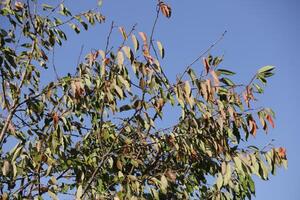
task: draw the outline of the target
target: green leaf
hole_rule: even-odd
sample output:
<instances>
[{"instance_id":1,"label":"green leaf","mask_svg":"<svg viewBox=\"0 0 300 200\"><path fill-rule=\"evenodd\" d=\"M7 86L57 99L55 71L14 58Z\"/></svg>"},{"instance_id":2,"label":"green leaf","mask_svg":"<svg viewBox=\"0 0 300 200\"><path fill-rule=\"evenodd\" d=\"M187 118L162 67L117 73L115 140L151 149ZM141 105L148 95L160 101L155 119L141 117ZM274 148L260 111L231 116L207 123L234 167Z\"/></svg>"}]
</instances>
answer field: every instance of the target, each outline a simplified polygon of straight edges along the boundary
<instances>
[{"instance_id":1,"label":"green leaf","mask_svg":"<svg viewBox=\"0 0 300 200\"><path fill-rule=\"evenodd\" d=\"M224 78L224 77L219 80L228 86L234 86L235 85L230 79L226 78Z\"/></svg>"},{"instance_id":2,"label":"green leaf","mask_svg":"<svg viewBox=\"0 0 300 200\"><path fill-rule=\"evenodd\" d=\"M80 22L82 26L83 26L85 30L88 30L88 24L83 21Z\"/></svg>"},{"instance_id":3,"label":"green leaf","mask_svg":"<svg viewBox=\"0 0 300 200\"><path fill-rule=\"evenodd\" d=\"M263 67L258 70L258 74L269 72L272 72L270 71L274 70L275 67L273 66L267 66Z\"/></svg>"},{"instance_id":4,"label":"green leaf","mask_svg":"<svg viewBox=\"0 0 300 200\"><path fill-rule=\"evenodd\" d=\"M221 69L217 69L216 72L219 76L219 74L228 75L235 75L235 72L229 71L231 70Z\"/></svg>"},{"instance_id":5,"label":"green leaf","mask_svg":"<svg viewBox=\"0 0 300 200\"><path fill-rule=\"evenodd\" d=\"M101 7L103 4L103 0L98 0L98 7Z\"/></svg>"},{"instance_id":6,"label":"green leaf","mask_svg":"<svg viewBox=\"0 0 300 200\"><path fill-rule=\"evenodd\" d=\"M74 24L71 23L70 25L73 30L78 34L80 33L80 30L78 26Z\"/></svg>"},{"instance_id":7,"label":"green leaf","mask_svg":"<svg viewBox=\"0 0 300 200\"><path fill-rule=\"evenodd\" d=\"M42 4L43 10L48 10L53 9L53 6L46 4Z\"/></svg>"}]
</instances>

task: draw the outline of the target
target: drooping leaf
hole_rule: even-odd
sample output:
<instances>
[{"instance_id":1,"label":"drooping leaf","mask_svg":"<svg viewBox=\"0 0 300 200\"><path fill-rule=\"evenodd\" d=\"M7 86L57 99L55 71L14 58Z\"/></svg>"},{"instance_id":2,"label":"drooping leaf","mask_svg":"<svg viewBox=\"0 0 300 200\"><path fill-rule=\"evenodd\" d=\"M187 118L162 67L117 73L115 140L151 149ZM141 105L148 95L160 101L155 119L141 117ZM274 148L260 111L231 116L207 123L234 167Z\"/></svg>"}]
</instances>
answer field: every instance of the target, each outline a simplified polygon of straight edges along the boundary
<instances>
[{"instance_id":1,"label":"drooping leaf","mask_svg":"<svg viewBox=\"0 0 300 200\"><path fill-rule=\"evenodd\" d=\"M157 41L157 44L161 58L164 58L165 54L165 51L160 41Z\"/></svg>"}]
</instances>

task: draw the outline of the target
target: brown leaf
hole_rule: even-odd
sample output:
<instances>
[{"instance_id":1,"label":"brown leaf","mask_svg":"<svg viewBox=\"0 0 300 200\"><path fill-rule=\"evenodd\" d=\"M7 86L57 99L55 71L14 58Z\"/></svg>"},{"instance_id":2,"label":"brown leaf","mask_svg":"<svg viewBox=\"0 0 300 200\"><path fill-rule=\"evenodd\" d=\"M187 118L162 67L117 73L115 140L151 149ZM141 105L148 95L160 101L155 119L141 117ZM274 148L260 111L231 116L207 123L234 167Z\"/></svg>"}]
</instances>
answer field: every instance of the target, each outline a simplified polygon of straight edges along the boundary
<instances>
[{"instance_id":1,"label":"brown leaf","mask_svg":"<svg viewBox=\"0 0 300 200\"><path fill-rule=\"evenodd\" d=\"M160 99L157 99L155 103L155 107L157 111L161 111L164 104L164 99L162 98L158 98Z\"/></svg>"},{"instance_id":2,"label":"brown leaf","mask_svg":"<svg viewBox=\"0 0 300 200\"><path fill-rule=\"evenodd\" d=\"M254 119L250 118L249 117L248 123L250 130L250 132L255 138L257 130L257 125Z\"/></svg>"},{"instance_id":3,"label":"brown leaf","mask_svg":"<svg viewBox=\"0 0 300 200\"><path fill-rule=\"evenodd\" d=\"M59 121L59 116L56 112L52 114L52 116L54 127L56 127Z\"/></svg>"},{"instance_id":4,"label":"brown leaf","mask_svg":"<svg viewBox=\"0 0 300 200\"><path fill-rule=\"evenodd\" d=\"M71 85L74 95L75 93L75 98L78 99L85 94L83 93L85 92L83 87L81 81L77 80L79 81L74 81Z\"/></svg>"},{"instance_id":5,"label":"brown leaf","mask_svg":"<svg viewBox=\"0 0 300 200\"><path fill-rule=\"evenodd\" d=\"M119 160L117 160L116 165L119 170L122 170L123 166L121 161Z\"/></svg>"},{"instance_id":6,"label":"brown leaf","mask_svg":"<svg viewBox=\"0 0 300 200\"><path fill-rule=\"evenodd\" d=\"M23 3L18 1L16 1L15 4L15 9L18 11L22 10L24 7Z\"/></svg>"},{"instance_id":7,"label":"brown leaf","mask_svg":"<svg viewBox=\"0 0 300 200\"><path fill-rule=\"evenodd\" d=\"M210 67L209 63L207 59L208 58L203 58L203 64L205 68L206 74L207 75L209 73Z\"/></svg>"},{"instance_id":8,"label":"brown leaf","mask_svg":"<svg viewBox=\"0 0 300 200\"><path fill-rule=\"evenodd\" d=\"M212 75L214 83L214 86L219 86L219 82L220 83L217 75L214 70L211 70L210 73Z\"/></svg>"},{"instance_id":9,"label":"brown leaf","mask_svg":"<svg viewBox=\"0 0 300 200\"><path fill-rule=\"evenodd\" d=\"M160 9L162 13L165 17L170 18L171 16L172 11L170 6L164 3L165 2L160 2L159 5Z\"/></svg>"},{"instance_id":10,"label":"brown leaf","mask_svg":"<svg viewBox=\"0 0 300 200\"><path fill-rule=\"evenodd\" d=\"M271 115L268 114L266 117L266 118L269 122L274 129L275 127L275 125L273 120L271 116Z\"/></svg>"},{"instance_id":11,"label":"brown leaf","mask_svg":"<svg viewBox=\"0 0 300 200\"><path fill-rule=\"evenodd\" d=\"M36 143L36 147L38 153L39 151L40 153L42 145L42 141L41 140L37 140L39 141Z\"/></svg>"}]
</instances>

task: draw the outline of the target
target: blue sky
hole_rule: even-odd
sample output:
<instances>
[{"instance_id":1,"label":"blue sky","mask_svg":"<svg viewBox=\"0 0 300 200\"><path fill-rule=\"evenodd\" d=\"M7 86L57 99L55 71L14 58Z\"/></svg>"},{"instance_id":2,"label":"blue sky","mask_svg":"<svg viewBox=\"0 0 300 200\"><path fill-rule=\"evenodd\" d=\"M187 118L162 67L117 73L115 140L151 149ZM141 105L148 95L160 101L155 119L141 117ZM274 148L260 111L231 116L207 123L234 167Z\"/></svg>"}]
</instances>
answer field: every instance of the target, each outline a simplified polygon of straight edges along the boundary
<instances>
[{"instance_id":1,"label":"blue sky","mask_svg":"<svg viewBox=\"0 0 300 200\"><path fill-rule=\"evenodd\" d=\"M175 76L184 70L185 66L195 59L202 51L206 49L226 30L228 31L224 39L210 52L214 55L225 55L222 68L227 68L237 72L236 81L247 82L260 67L267 65L276 65L276 75L271 78L263 96L259 98L261 105L271 107L276 113L276 128L270 131L267 137L262 131L258 133L257 140L250 141L262 147L274 138L276 146L283 146L287 148L289 163L288 170L278 170L277 175L271 177L270 181L256 180L257 200L271 199L276 200L286 199L293 200L298 199L300 174L299 169L300 162L299 149L300 134L297 127L300 122L298 114L300 110L297 104L300 94L297 90L300 67L300 53L299 49L300 43L300 2L296 0L193 0L185 1L165 0L171 6L173 11L171 19L160 17L154 39L161 40L166 50L166 57L163 62L166 73L174 80ZM84 45L83 55L93 49L104 49L107 35L111 21L115 21L116 25L123 26L129 29L134 23L138 23L137 30L150 34L151 29L155 15L155 0L144 1L138 0L103 0L102 12L107 18L107 24L97 26L78 36L70 31L69 40L63 48L57 48L55 60L58 72L61 76L67 72L74 72L81 46ZM96 0L84 1L65 1L73 11L81 11L87 8L91 8L96 5ZM112 36L112 40L121 36L117 30ZM174 119L170 117L166 122L166 126ZM202 67L200 62L195 67Z\"/></svg>"}]
</instances>

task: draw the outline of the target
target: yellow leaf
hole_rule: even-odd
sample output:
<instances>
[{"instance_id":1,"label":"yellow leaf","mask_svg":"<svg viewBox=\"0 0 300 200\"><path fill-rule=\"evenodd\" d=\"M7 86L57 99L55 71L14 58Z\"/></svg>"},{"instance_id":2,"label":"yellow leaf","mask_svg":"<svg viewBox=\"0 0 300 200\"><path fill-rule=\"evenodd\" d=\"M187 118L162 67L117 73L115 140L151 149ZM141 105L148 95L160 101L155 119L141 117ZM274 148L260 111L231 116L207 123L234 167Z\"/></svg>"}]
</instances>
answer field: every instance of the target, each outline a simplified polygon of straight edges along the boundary
<instances>
[{"instance_id":1,"label":"yellow leaf","mask_svg":"<svg viewBox=\"0 0 300 200\"><path fill-rule=\"evenodd\" d=\"M135 53L139 48L139 43L135 35L133 34L132 33L131 38L133 42Z\"/></svg>"}]
</instances>

